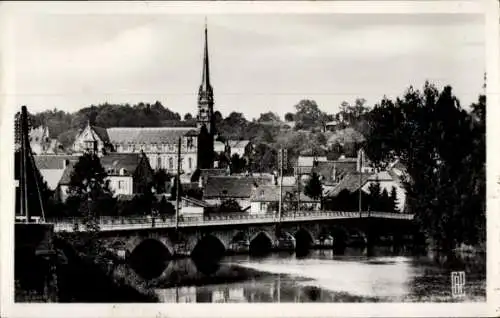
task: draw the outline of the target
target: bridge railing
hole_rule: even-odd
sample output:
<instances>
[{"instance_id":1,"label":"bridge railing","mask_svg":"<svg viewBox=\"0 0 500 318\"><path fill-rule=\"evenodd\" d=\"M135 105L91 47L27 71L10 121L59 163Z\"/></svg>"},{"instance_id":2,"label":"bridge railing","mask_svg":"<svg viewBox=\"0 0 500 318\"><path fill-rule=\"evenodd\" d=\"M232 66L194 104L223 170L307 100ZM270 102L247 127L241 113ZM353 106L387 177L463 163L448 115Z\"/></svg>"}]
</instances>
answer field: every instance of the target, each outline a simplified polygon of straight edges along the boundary
<instances>
[{"instance_id":1,"label":"bridge railing","mask_svg":"<svg viewBox=\"0 0 500 318\"><path fill-rule=\"evenodd\" d=\"M279 218L276 213L256 214L237 212L236 213L204 215L199 217L193 216L180 216L178 224L182 227L187 226L218 225L231 224L278 222ZM371 211L356 212L340 211L298 211L294 212L284 212L280 220L284 222L296 220L313 220L320 219L365 218L370 217L392 219L398 219L409 220L413 219L413 215L409 214L405 214ZM135 217L99 217L99 224L102 230L135 229L158 227L175 227L175 217L157 217L153 218L149 216L137 216ZM79 230L85 230L84 222L82 218L61 218L59 219L48 219L47 222L54 223L57 231L73 231L76 225Z\"/></svg>"}]
</instances>

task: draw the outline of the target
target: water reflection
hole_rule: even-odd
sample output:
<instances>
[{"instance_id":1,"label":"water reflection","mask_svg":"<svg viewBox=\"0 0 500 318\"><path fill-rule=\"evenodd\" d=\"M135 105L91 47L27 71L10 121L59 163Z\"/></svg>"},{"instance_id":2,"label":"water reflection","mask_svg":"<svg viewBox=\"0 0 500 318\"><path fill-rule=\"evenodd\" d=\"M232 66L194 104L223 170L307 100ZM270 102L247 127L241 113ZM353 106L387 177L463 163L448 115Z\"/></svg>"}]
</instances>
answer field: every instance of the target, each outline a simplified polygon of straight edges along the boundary
<instances>
[{"instance_id":1,"label":"water reflection","mask_svg":"<svg viewBox=\"0 0 500 318\"><path fill-rule=\"evenodd\" d=\"M274 253L259 257L239 255L225 257L218 262L198 261L183 259L168 261L160 274L153 278L150 273L145 276L139 272L132 270L127 275L135 275L138 281L147 281L147 285L156 292L162 302L215 302L219 303L238 302L343 302L366 301L455 301L451 298L450 277L450 270L465 270L467 279L467 300L485 301L485 256L445 258L412 255L403 250L396 251L388 247L369 250L346 248L341 255L335 250L318 250L299 255L288 252Z\"/></svg>"}]
</instances>

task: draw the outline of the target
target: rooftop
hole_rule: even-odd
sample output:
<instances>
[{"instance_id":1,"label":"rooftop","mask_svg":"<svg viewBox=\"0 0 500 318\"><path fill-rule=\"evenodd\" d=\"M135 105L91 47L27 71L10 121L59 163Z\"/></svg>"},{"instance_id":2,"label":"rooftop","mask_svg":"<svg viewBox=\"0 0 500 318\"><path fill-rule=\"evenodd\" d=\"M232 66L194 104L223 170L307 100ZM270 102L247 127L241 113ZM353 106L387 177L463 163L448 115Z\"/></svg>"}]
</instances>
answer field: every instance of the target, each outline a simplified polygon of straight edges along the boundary
<instances>
[{"instance_id":1,"label":"rooftop","mask_svg":"<svg viewBox=\"0 0 500 318\"><path fill-rule=\"evenodd\" d=\"M252 190L252 194L250 200L254 202L274 202L279 201L280 191L280 187L272 185L264 185L259 187ZM287 192L296 193L299 189L295 186L283 186L281 191L284 199ZM321 201L312 198L306 195L301 191L300 197L300 201L305 203L306 202L317 202Z\"/></svg>"},{"instance_id":2,"label":"rooftop","mask_svg":"<svg viewBox=\"0 0 500 318\"><path fill-rule=\"evenodd\" d=\"M142 143L147 144L155 143L162 144L164 143L169 144L176 143L180 137L189 136L197 136L197 130L193 127L115 127L106 129L111 143L120 143L125 144L130 143L140 144Z\"/></svg>"},{"instance_id":3,"label":"rooftop","mask_svg":"<svg viewBox=\"0 0 500 318\"><path fill-rule=\"evenodd\" d=\"M361 174L357 172L351 172L346 174L344 178L342 178L338 184L331 190L326 192L326 196L334 197L338 195L342 191L346 190L352 193L352 192L356 191L367 182L372 178L373 174L365 173ZM361 182L359 181L361 176Z\"/></svg>"},{"instance_id":4,"label":"rooftop","mask_svg":"<svg viewBox=\"0 0 500 318\"><path fill-rule=\"evenodd\" d=\"M272 178L260 177L223 176L209 176L206 182L204 192L204 198L217 198L221 197L242 198L249 198L252 193L252 188L267 184L272 184Z\"/></svg>"},{"instance_id":5,"label":"rooftop","mask_svg":"<svg viewBox=\"0 0 500 318\"><path fill-rule=\"evenodd\" d=\"M52 154L50 155L35 155L34 157L35 163L38 169L43 170L63 170L65 167L65 161L77 161L79 157L68 155L58 155Z\"/></svg>"}]
</instances>

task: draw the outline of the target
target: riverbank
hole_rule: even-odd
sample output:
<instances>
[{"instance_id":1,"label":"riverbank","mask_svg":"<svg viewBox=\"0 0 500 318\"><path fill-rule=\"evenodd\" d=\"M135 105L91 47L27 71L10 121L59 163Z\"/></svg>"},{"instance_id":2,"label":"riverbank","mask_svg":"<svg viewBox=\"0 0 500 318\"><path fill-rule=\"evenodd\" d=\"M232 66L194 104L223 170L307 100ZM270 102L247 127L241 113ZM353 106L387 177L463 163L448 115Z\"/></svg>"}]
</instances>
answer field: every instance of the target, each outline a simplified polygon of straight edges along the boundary
<instances>
[{"instance_id":1,"label":"riverbank","mask_svg":"<svg viewBox=\"0 0 500 318\"><path fill-rule=\"evenodd\" d=\"M54 240L54 244L59 253L64 256L64 261L59 260L57 266L58 295L59 302L82 302L103 303L116 302L120 303L135 302L157 302L158 300L154 293L144 290L139 290L132 286L125 280L112 276L109 272L103 265L102 260L98 260L75 250L73 245L59 238ZM114 259L107 259L110 263Z\"/></svg>"}]
</instances>

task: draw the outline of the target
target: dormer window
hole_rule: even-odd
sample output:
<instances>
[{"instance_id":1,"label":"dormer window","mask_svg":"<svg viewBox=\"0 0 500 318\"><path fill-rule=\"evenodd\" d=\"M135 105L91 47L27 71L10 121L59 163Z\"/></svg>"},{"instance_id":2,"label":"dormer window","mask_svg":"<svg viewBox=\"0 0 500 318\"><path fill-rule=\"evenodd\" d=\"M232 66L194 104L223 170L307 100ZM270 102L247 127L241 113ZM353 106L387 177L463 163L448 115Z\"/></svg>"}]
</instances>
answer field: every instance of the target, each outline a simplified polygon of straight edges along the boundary
<instances>
[{"instance_id":1,"label":"dormer window","mask_svg":"<svg viewBox=\"0 0 500 318\"><path fill-rule=\"evenodd\" d=\"M122 168L120 170L120 174L119 172L120 176L124 176L126 173L127 172L126 169Z\"/></svg>"}]
</instances>

